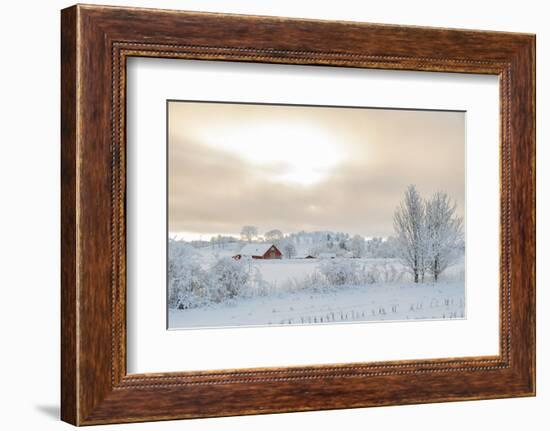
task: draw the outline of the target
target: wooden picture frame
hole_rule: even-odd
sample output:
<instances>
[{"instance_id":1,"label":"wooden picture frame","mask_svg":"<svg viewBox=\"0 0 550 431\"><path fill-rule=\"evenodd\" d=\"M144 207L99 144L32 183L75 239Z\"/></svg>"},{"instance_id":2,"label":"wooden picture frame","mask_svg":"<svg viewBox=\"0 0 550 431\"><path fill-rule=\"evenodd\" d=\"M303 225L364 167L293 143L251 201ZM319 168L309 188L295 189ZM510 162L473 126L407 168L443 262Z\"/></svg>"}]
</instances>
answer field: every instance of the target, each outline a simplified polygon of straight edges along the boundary
<instances>
[{"instance_id":1,"label":"wooden picture frame","mask_svg":"<svg viewBox=\"0 0 550 431\"><path fill-rule=\"evenodd\" d=\"M79 5L62 10L61 177L62 234L61 419L75 425L82 425L330 409L527 396L535 395L535 35L386 25ZM128 375L126 371L125 150L126 60L132 56L331 66L400 70L454 72L498 75L500 79L501 216L500 227L500 354L496 356L276 368Z\"/></svg>"}]
</instances>

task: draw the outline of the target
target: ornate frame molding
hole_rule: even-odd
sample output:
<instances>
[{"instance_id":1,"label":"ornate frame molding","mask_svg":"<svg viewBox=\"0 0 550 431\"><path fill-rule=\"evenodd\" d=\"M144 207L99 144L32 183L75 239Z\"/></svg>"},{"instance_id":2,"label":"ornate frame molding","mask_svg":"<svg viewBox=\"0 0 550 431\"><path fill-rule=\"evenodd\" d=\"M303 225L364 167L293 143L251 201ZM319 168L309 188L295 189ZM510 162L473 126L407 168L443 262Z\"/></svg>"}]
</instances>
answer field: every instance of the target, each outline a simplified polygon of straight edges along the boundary
<instances>
[{"instance_id":1,"label":"ornate frame molding","mask_svg":"<svg viewBox=\"0 0 550 431\"><path fill-rule=\"evenodd\" d=\"M535 250L534 35L345 23L78 5L62 11L62 368L62 419L74 424L90 424L383 405L533 395L535 374L535 327L534 258ZM500 355L493 357L444 358L431 360L343 364L322 366L126 375L125 199L126 59L131 56L336 66L366 68L494 74L500 76L501 132L501 208ZM257 27L270 29L257 37L252 34ZM319 35L320 42L307 42L307 35ZM297 396L306 390L310 395L307 400ZM250 398L251 390L263 396Z\"/></svg>"}]
</instances>

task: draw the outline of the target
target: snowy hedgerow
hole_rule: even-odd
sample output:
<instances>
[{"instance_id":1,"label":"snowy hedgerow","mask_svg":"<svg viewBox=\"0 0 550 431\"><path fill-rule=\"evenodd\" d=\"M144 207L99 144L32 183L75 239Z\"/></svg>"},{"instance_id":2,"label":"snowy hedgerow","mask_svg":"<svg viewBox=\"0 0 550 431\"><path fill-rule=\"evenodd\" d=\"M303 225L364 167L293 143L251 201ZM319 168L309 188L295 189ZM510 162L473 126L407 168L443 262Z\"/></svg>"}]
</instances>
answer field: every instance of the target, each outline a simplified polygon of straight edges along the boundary
<instances>
[{"instance_id":1,"label":"snowy hedgerow","mask_svg":"<svg viewBox=\"0 0 550 431\"><path fill-rule=\"evenodd\" d=\"M308 274L307 274L301 278L287 278L277 289L277 293L281 294L294 293L306 291L313 292L325 292L330 287L326 277L318 271L314 271Z\"/></svg>"},{"instance_id":2,"label":"snowy hedgerow","mask_svg":"<svg viewBox=\"0 0 550 431\"><path fill-rule=\"evenodd\" d=\"M377 283L392 283L402 281L406 273L404 267L396 263L384 263L368 264L349 259L334 259L321 262L319 266L319 271L324 277L326 281L325 286L360 286Z\"/></svg>"}]
</instances>

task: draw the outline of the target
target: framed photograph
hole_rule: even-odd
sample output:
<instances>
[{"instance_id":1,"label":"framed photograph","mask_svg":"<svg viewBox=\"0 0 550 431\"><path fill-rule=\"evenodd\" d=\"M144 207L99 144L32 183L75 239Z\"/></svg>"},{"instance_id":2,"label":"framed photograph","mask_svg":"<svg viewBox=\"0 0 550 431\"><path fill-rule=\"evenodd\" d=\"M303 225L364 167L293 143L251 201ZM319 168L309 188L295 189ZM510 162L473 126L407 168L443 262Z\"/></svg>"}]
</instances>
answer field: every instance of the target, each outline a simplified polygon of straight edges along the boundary
<instances>
[{"instance_id":1,"label":"framed photograph","mask_svg":"<svg viewBox=\"0 0 550 431\"><path fill-rule=\"evenodd\" d=\"M167 296L169 329L220 327L329 324L355 322L466 318L464 209L465 181L465 112L330 106L203 102L170 100L168 104L168 211ZM428 197L421 196L420 187L433 193Z\"/></svg>"},{"instance_id":2,"label":"framed photograph","mask_svg":"<svg viewBox=\"0 0 550 431\"><path fill-rule=\"evenodd\" d=\"M62 10L62 198L62 420L83 425L528 396L535 395L535 35L81 5Z\"/></svg>"}]
</instances>

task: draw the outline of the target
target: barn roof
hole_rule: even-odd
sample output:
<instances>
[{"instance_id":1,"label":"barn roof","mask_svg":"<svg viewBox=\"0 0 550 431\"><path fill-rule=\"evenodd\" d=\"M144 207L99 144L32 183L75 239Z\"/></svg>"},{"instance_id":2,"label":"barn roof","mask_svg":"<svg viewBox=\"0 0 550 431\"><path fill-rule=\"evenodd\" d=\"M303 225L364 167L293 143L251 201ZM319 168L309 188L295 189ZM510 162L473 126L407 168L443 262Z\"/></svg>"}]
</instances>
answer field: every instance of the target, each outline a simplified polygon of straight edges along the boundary
<instances>
[{"instance_id":1,"label":"barn roof","mask_svg":"<svg viewBox=\"0 0 550 431\"><path fill-rule=\"evenodd\" d=\"M271 243L251 243L246 245L241 249L240 254L244 256L262 256L274 245Z\"/></svg>"}]
</instances>

